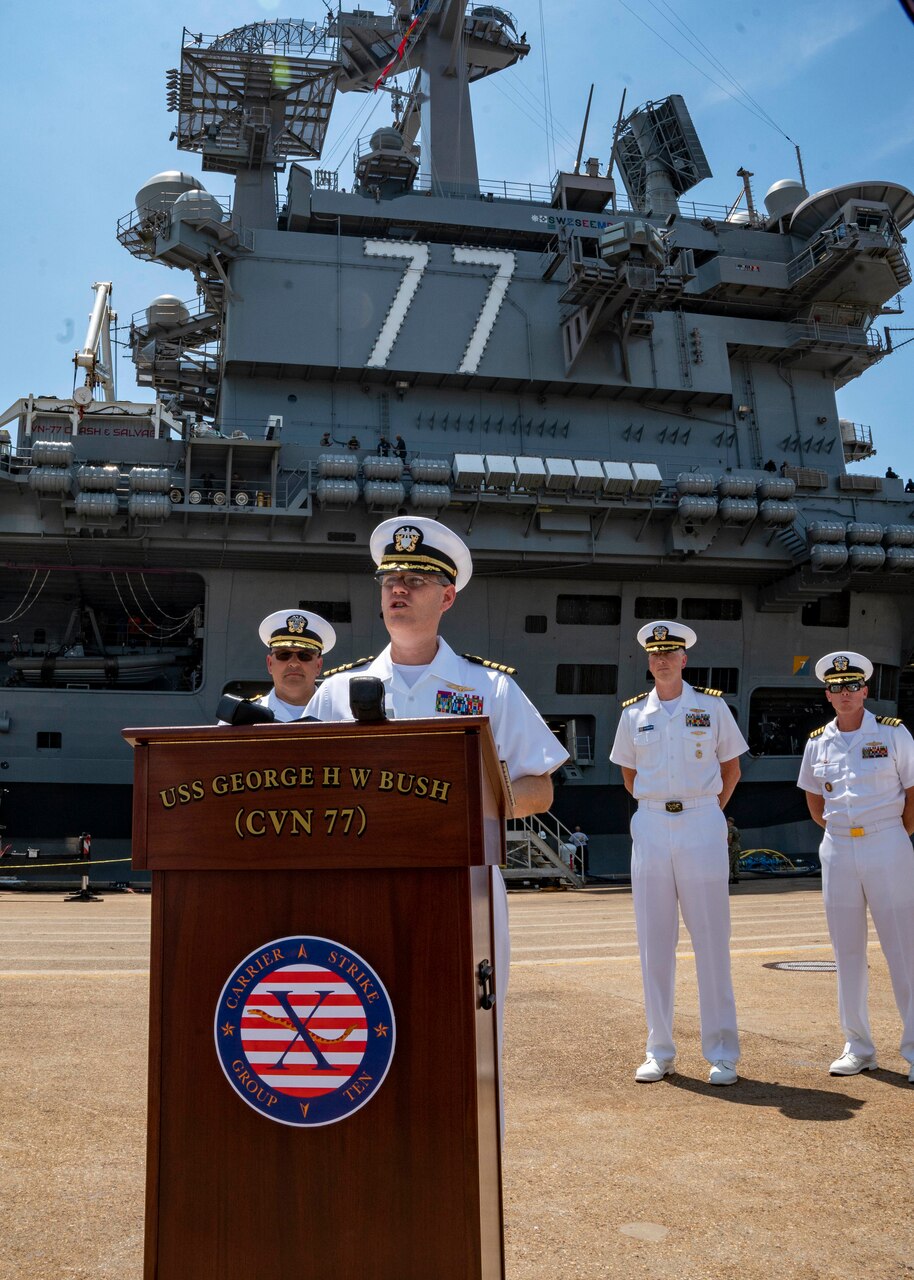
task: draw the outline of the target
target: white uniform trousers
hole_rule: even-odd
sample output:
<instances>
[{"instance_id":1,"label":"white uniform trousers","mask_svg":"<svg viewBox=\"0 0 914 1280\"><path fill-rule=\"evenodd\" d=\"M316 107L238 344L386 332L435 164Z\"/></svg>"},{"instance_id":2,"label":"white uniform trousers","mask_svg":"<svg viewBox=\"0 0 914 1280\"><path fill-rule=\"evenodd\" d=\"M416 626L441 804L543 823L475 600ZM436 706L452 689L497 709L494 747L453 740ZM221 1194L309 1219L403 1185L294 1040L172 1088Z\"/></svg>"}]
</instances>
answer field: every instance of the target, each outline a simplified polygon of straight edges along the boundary
<instances>
[{"instance_id":1,"label":"white uniform trousers","mask_svg":"<svg viewBox=\"0 0 914 1280\"><path fill-rule=\"evenodd\" d=\"M867 915L868 906L889 970L896 1003L902 1019L901 1055L914 1065L914 848L900 823L857 838L827 830L820 847L825 912L837 966L839 1014L849 1051L864 1058L875 1055L868 1014Z\"/></svg>"},{"instance_id":2,"label":"white uniform trousers","mask_svg":"<svg viewBox=\"0 0 914 1280\"><path fill-rule=\"evenodd\" d=\"M662 1060L674 1059L673 1016L676 953L679 931L679 907L693 945L698 980L702 1054L710 1062L721 1060L736 1062L740 1056L730 961L729 867L726 820L718 805L709 805L672 814L640 807L632 818L632 885L648 1027L647 1054Z\"/></svg>"}]
</instances>

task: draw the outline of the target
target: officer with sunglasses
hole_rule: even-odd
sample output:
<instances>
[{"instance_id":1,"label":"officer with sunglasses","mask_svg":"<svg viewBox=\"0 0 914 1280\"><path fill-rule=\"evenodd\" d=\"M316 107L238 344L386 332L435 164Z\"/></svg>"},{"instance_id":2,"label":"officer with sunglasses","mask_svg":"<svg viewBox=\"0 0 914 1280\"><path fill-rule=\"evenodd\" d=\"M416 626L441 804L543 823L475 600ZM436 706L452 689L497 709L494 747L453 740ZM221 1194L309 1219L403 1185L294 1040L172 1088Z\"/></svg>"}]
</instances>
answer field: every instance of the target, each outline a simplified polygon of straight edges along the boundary
<instances>
[{"instance_id":1,"label":"officer with sunglasses","mask_svg":"<svg viewBox=\"0 0 914 1280\"><path fill-rule=\"evenodd\" d=\"M900 1052L909 1065L908 1082L914 1084L914 851L909 837L914 830L914 739L899 719L873 715L864 705L874 664L864 655L848 650L825 655L816 663L815 674L825 685L826 698L836 717L809 735L797 784L805 792L811 818L825 831L820 847L824 906L837 967L839 1015L846 1038L844 1051L830 1066L831 1075L850 1076L878 1068L868 1015L867 912L868 906L885 956L903 1026Z\"/></svg>"},{"instance_id":2,"label":"officer with sunglasses","mask_svg":"<svg viewBox=\"0 0 914 1280\"><path fill-rule=\"evenodd\" d=\"M324 653L330 653L336 642L335 630L323 617L312 612L286 610L273 612L260 623L259 636L267 649L266 664L274 686L270 692L254 700L272 711L277 721L288 722L300 719L313 695L317 678L321 671Z\"/></svg>"}]
</instances>

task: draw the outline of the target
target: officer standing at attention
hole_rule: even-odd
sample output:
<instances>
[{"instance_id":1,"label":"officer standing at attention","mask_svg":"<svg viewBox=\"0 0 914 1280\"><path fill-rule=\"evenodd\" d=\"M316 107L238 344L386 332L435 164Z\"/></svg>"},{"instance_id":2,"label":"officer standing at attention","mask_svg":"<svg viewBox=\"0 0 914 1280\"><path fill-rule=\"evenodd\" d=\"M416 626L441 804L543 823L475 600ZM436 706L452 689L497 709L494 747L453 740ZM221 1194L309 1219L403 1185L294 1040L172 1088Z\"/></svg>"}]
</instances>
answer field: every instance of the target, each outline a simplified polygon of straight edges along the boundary
<instances>
[{"instance_id":1,"label":"officer standing at attention","mask_svg":"<svg viewBox=\"0 0 914 1280\"><path fill-rule=\"evenodd\" d=\"M914 827L914 739L899 719L872 715L864 706L873 665L868 658L853 651L825 655L816 663L815 675L825 683L826 698L837 717L812 733L806 745L797 785L805 791L810 814L825 833L820 846L824 906L837 967L839 1014L846 1041L843 1053L829 1066L832 1075L855 1075L878 1067L868 1016L867 915L868 905L889 970L903 1029L900 1050L909 1065L908 1083L914 1083L914 857L910 837Z\"/></svg>"},{"instance_id":2,"label":"officer standing at attention","mask_svg":"<svg viewBox=\"0 0 914 1280\"><path fill-rule=\"evenodd\" d=\"M636 638L646 650L655 688L625 702L610 758L621 767L625 786L639 803L631 823L633 845L631 875L648 1029L646 1061L635 1072L638 1083L657 1082L674 1070L675 1046L672 1033L676 950L680 909L692 941L698 978L702 1052L711 1065L709 1082L714 1085L735 1084L739 1045L730 967L727 826L723 811L740 777L738 756L749 749L719 691L691 687L682 677L688 650L698 639L693 629L676 622L660 621L641 627Z\"/></svg>"},{"instance_id":3,"label":"officer standing at attention","mask_svg":"<svg viewBox=\"0 0 914 1280\"><path fill-rule=\"evenodd\" d=\"M355 675L379 677L384 685L387 716L394 718L417 718L441 715L488 715L499 758L505 762L513 793L513 818L548 811L554 797L551 775L569 756L511 676L511 669L468 655L460 656L437 634L441 620L472 576L472 560L468 548L453 531L431 518L397 518L385 521L371 534L370 549L380 589L382 616L391 641L378 657L364 659L328 676L306 710L320 720L351 720L349 681ZM493 906L496 953L498 1040L501 1047L504 998L507 988L510 957L506 895L502 875L493 867Z\"/></svg>"},{"instance_id":4,"label":"officer standing at attention","mask_svg":"<svg viewBox=\"0 0 914 1280\"><path fill-rule=\"evenodd\" d=\"M259 627L259 635L267 650L266 665L274 686L270 692L253 700L273 711L276 721L287 722L301 719L314 693L316 681L322 667L323 656L335 646L336 635L332 626L321 616L312 612L279 610L264 618Z\"/></svg>"}]
</instances>

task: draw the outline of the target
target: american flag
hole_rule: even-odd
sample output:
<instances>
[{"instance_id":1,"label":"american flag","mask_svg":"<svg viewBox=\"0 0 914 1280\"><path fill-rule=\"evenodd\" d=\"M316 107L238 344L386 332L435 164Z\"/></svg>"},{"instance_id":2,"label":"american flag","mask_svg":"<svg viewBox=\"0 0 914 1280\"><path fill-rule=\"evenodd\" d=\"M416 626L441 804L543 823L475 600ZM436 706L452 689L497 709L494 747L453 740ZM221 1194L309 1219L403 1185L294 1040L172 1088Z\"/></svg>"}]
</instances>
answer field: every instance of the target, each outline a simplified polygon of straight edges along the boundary
<instances>
[{"instance_id":1,"label":"american flag","mask_svg":"<svg viewBox=\"0 0 914 1280\"><path fill-rule=\"evenodd\" d=\"M254 987L244 1003L241 1021L241 1038L245 1056L253 1071L270 1089L295 1098L314 1098L337 1091L357 1071L365 1055L368 1033L366 1014L357 991L338 973L315 964L297 963L274 970Z\"/></svg>"}]
</instances>

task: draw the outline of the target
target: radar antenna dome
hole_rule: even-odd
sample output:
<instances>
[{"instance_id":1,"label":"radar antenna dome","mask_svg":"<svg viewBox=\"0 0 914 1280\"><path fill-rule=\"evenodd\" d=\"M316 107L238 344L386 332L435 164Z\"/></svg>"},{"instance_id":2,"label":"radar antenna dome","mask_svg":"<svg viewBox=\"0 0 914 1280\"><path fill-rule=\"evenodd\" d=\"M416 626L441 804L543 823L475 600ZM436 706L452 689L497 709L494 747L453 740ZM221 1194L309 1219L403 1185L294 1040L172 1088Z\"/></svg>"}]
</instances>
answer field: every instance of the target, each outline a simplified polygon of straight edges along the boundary
<instances>
[{"instance_id":1,"label":"radar antenna dome","mask_svg":"<svg viewBox=\"0 0 914 1280\"><path fill-rule=\"evenodd\" d=\"M399 151L404 149L404 139L402 135L397 129L390 127L384 127L376 130L370 137L370 148L375 151L385 150L392 151Z\"/></svg>"},{"instance_id":2,"label":"radar antenna dome","mask_svg":"<svg viewBox=\"0 0 914 1280\"><path fill-rule=\"evenodd\" d=\"M807 198L809 193L803 184L795 179L784 179L774 183L765 194L764 201L767 213L774 222L790 214Z\"/></svg>"},{"instance_id":3,"label":"radar antenna dome","mask_svg":"<svg viewBox=\"0 0 914 1280\"><path fill-rule=\"evenodd\" d=\"M193 190L204 190L203 185L197 177L184 172L173 170L156 174L145 182L136 194L135 205L138 212L142 214L148 214L168 211L180 195Z\"/></svg>"},{"instance_id":4,"label":"radar antenna dome","mask_svg":"<svg viewBox=\"0 0 914 1280\"><path fill-rule=\"evenodd\" d=\"M176 295L164 294L155 298L146 309L146 317L149 328L167 329L176 327L187 322L190 318L190 314L185 304Z\"/></svg>"},{"instance_id":5,"label":"radar antenna dome","mask_svg":"<svg viewBox=\"0 0 914 1280\"><path fill-rule=\"evenodd\" d=\"M182 221L207 220L221 223L225 217L223 210L215 196L199 187L185 192L178 196L172 207L172 220Z\"/></svg>"}]
</instances>

